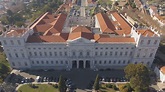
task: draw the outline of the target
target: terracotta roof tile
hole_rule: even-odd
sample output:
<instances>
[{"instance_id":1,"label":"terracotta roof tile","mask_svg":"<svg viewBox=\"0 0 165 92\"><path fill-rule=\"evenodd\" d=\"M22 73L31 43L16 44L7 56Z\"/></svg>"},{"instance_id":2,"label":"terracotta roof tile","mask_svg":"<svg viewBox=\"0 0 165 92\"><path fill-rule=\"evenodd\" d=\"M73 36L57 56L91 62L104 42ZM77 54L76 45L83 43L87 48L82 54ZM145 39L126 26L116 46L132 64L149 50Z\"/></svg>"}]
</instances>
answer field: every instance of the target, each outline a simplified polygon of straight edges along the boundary
<instances>
[{"instance_id":1,"label":"terracotta roof tile","mask_svg":"<svg viewBox=\"0 0 165 92\"><path fill-rule=\"evenodd\" d=\"M89 40L94 39L94 34L90 33L80 32L73 32L75 33L70 33L68 39L69 40L73 40L77 38L81 37L85 38Z\"/></svg>"},{"instance_id":2,"label":"terracotta roof tile","mask_svg":"<svg viewBox=\"0 0 165 92\"><path fill-rule=\"evenodd\" d=\"M96 16L100 25L101 30L103 31L101 32L110 33L115 33L114 29L115 31L115 27L114 26L106 14L99 13L97 14L96 15Z\"/></svg>"},{"instance_id":3,"label":"terracotta roof tile","mask_svg":"<svg viewBox=\"0 0 165 92\"><path fill-rule=\"evenodd\" d=\"M140 29L142 30L137 30L138 34L140 34L144 36L147 36L151 37L155 34L156 35L154 32L148 29Z\"/></svg>"},{"instance_id":4,"label":"terracotta roof tile","mask_svg":"<svg viewBox=\"0 0 165 92\"><path fill-rule=\"evenodd\" d=\"M164 75L165 73L165 66L164 66L160 68L160 70Z\"/></svg>"},{"instance_id":5,"label":"terracotta roof tile","mask_svg":"<svg viewBox=\"0 0 165 92\"><path fill-rule=\"evenodd\" d=\"M110 38L112 37L107 38L102 37L96 41L99 42L114 42L121 43L119 42L124 43L135 43L135 42L134 38L130 38L122 37L116 37Z\"/></svg>"},{"instance_id":6,"label":"terracotta roof tile","mask_svg":"<svg viewBox=\"0 0 165 92\"><path fill-rule=\"evenodd\" d=\"M27 31L24 29L15 29L11 30L11 31L7 33L7 36L20 36Z\"/></svg>"},{"instance_id":7,"label":"terracotta roof tile","mask_svg":"<svg viewBox=\"0 0 165 92\"><path fill-rule=\"evenodd\" d=\"M91 30L91 28L86 26L74 26L76 27L72 27L72 33L75 32L81 32L92 33Z\"/></svg>"}]
</instances>

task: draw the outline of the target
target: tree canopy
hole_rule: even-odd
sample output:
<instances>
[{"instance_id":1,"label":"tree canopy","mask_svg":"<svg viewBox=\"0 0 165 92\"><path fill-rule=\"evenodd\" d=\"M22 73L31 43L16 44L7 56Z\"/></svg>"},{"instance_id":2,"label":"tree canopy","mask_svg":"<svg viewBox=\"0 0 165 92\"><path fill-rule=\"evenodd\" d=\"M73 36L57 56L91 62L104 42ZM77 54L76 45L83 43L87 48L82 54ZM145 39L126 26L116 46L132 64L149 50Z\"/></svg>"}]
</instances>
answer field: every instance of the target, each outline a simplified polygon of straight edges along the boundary
<instances>
[{"instance_id":1,"label":"tree canopy","mask_svg":"<svg viewBox=\"0 0 165 92\"><path fill-rule=\"evenodd\" d=\"M66 92L66 88L67 90L64 79L61 75L59 81L58 87L59 85L59 91L62 92Z\"/></svg>"},{"instance_id":2,"label":"tree canopy","mask_svg":"<svg viewBox=\"0 0 165 92\"><path fill-rule=\"evenodd\" d=\"M135 91L136 92L147 92L147 90L150 84L149 70L148 69L146 66L140 63L141 64L130 64L127 66L126 66L124 70L126 75L126 78L130 80L130 84L131 86Z\"/></svg>"},{"instance_id":3,"label":"tree canopy","mask_svg":"<svg viewBox=\"0 0 165 92\"><path fill-rule=\"evenodd\" d=\"M97 75L94 83L94 88L95 90L99 90L99 75Z\"/></svg>"}]
</instances>

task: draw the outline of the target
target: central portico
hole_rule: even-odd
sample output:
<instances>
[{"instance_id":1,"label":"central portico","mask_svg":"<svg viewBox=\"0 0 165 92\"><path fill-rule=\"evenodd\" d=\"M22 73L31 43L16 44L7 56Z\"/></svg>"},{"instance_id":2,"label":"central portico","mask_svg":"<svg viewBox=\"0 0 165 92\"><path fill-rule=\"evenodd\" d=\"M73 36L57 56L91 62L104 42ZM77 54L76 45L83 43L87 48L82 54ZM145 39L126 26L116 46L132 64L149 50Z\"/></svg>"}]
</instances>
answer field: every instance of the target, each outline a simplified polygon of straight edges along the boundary
<instances>
[{"instance_id":1,"label":"central portico","mask_svg":"<svg viewBox=\"0 0 165 92\"><path fill-rule=\"evenodd\" d=\"M91 68L91 64L90 60L85 60L79 59L81 60L73 60L72 63L72 69L78 68L79 69Z\"/></svg>"}]
</instances>

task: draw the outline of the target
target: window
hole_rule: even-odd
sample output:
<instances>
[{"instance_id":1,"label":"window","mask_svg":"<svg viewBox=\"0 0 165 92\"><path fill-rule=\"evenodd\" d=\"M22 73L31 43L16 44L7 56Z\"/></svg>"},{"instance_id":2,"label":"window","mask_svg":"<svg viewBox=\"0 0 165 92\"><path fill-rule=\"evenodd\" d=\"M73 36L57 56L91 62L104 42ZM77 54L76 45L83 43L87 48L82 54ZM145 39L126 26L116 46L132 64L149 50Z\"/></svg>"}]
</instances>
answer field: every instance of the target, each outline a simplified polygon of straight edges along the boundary
<instances>
[{"instance_id":1,"label":"window","mask_svg":"<svg viewBox=\"0 0 165 92\"><path fill-rule=\"evenodd\" d=\"M39 61L37 61L37 64L39 64Z\"/></svg>"},{"instance_id":2,"label":"window","mask_svg":"<svg viewBox=\"0 0 165 92\"><path fill-rule=\"evenodd\" d=\"M52 52L49 52L49 55L52 56Z\"/></svg>"},{"instance_id":3,"label":"window","mask_svg":"<svg viewBox=\"0 0 165 92\"><path fill-rule=\"evenodd\" d=\"M33 53L29 52L29 56L32 56L32 54Z\"/></svg>"},{"instance_id":4,"label":"window","mask_svg":"<svg viewBox=\"0 0 165 92\"><path fill-rule=\"evenodd\" d=\"M115 55L117 55L117 52L115 52Z\"/></svg>"},{"instance_id":5,"label":"window","mask_svg":"<svg viewBox=\"0 0 165 92\"><path fill-rule=\"evenodd\" d=\"M35 50L37 48L32 48Z\"/></svg>"},{"instance_id":6,"label":"window","mask_svg":"<svg viewBox=\"0 0 165 92\"><path fill-rule=\"evenodd\" d=\"M108 49L107 46L106 49Z\"/></svg>"},{"instance_id":7,"label":"window","mask_svg":"<svg viewBox=\"0 0 165 92\"><path fill-rule=\"evenodd\" d=\"M112 56L113 52L110 52L110 56Z\"/></svg>"},{"instance_id":8,"label":"window","mask_svg":"<svg viewBox=\"0 0 165 92\"><path fill-rule=\"evenodd\" d=\"M144 40L141 40L140 44L143 44L144 42Z\"/></svg>"},{"instance_id":9,"label":"window","mask_svg":"<svg viewBox=\"0 0 165 92\"><path fill-rule=\"evenodd\" d=\"M41 61L42 64L44 64L44 61Z\"/></svg>"},{"instance_id":10,"label":"window","mask_svg":"<svg viewBox=\"0 0 165 92\"><path fill-rule=\"evenodd\" d=\"M96 64L97 64L97 61L93 62Z\"/></svg>"},{"instance_id":11,"label":"window","mask_svg":"<svg viewBox=\"0 0 165 92\"><path fill-rule=\"evenodd\" d=\"M123 47L120 48L123 49Z\"/></svg>"},{"instance_id":12,"label":"window","mask_svg":"<svg viewBox=\"0 0 165 92\"><path fill-rule=\"evenodd\" d=\"M117 63L116 62L116 60L114 60L113 64Z\"/></svg>"},{"instance_id":13,"label":"window","mask_svg":"<svg viewBox=\"0 0 165 92\"><path fill-rule=\"evenodd\" d=\"M119 59L118 63L119 65L121 61Z\"/></svg>"},{"instance_id":14,"label":"window","mask_svg":"<svg viewBox=\"0 0 165 92\"><path fill-rule=\"evenodd\" d=\"M105 52L105 56L107 56L107 52Z\"/></svg>"},{"instance_id":15,"label":"window","mask_svg":"<svg viewBox=\"0 0 165 92\"><path fill-rule=\"evenodd\" d=\"M147 62L147 65L150 65L150 62Z\"/></svg>"},{"instance_id":16,"label":"window","mask_svg":"<svg viewBox=\"0 0 165 92\"><path fill-rule=\"evenodd\" d=\"M90 54L89 50L88 52L87 50L87 56L91 55Z\"/></svg>"},{"instance_id":17,"label":"window","mask_svg":"<svg viewBox=\"0 0 165 92\"><path fill-rule=\"evenodd\" d=\"M111 64L111 61L109 59L109 64Z\"/></svg>"},{"instance_id":18,"label":"window","mask_svg":"<svg viewBox=\"0 0 165 92\"><path fill-rule=\"evenodd\" d=\"M156 40L155 39L154 44L157 44L158 40Z\"/></svg>"},{"instance_id":19,"label":"window","mask_svg":"<svg viewBox=\"0 0 165 92\"><path fill-rule=\"evenodd\" d=\"M18 54L16 53L15 54L15 55L18 59Z\"/></svg>"},{"instance_id":20,"label":"window","mask_svg":"<svg viewBox=\"0 0 165 92\"><path fill-rule=\"evenodd\" d=\"M137 62L134 63L137 64Z\"/></svg>"},{"instance_id":21,"label":"window","mask_svg":"<svg viewBox=\"0 0 165 92\"><path fill-rule=\"evenodd\" d=\"M14 46L14 44L13 40L10 40L12 46L13 44Z\"/></svg>"},{"instance_id":22,"label":"window","mask_svg":"<svg viewBox=\"0 0 165 92\"><path fill-rule=\"evenodd\" d=\"M41 48L37 48L40 50L41 50Z\"/></svg>"},{"instance_id":23,"label":"window","mask_svg":"<svg viewBox=\"0 0 165 92\"><path fill-rule=\"evenodd\" d=\"M25 56L23 52L22 55L23 59Z\"/></svg>"},{"instance_id":24,"label":"window","mask_svg":"<svg viewBox=\"0 0 165 92\"><path fill-rule=\"evenodd\" d=\"M51 61L51 64L53 64L53 61Z\"/></svg>"},{"instance_id":25,"label":"window","mask_svg":"<svg viewBox=\"0 0 165 92\"><path fill-rule=\"evenodd\" d=\"M58 61L56 61L56 64L58 64Z\"/></svg>"},{"instance_id":26,"label":"window","mask_svg":"<svg viewBox=\"0 0 165 92\"><path fill-rule=\"evenodd\" d=\"M32 64L34 64L34 61L32 61Z\"/></svg>"},{"instance_id":27,"label":"window","mask_svg":"<svg viewBox=\"0 0 165 92\"><path fill-rule=\"evenodd\" d=\"M11 53L8 53L9 57L11 58L12 57Z\"/></svg>"},{"instance_id":28,"label":"window","mask_svg":"<svg viewBox=\"0 0 165 92\"><path fill-rule=\"evenodd\" d=\"M100 52L100 56L102 56L102 52Z\"/></svg>"},{"instance_id":29,"label":"window","mask_svg":"<svg viewBox=\"0 0 165 92\"><path fill-rule=\"evenodd\" d=\"M120 56L122 56L122 52L120 52Z\"/></svg>"},{"instance_id":30,"label":"window","mask_svg":"<svg viewBox=\"0 0 165 92\"><path fill-rule=\"evenodd\" d=\"M82 56L83 54L83 52L81 50L79 53L79 56Z\"/></svg>"},{"instance_id":31,"label":"window","mask_svg":"<svg viewBox=\"0 0 165 92\"><path fill-rule=\"evenodd\" d=\"M19 62L18 61L18 65L21 66L21 63Z\"/></svg>"},{"instance_id":32,"label":"window","mask_svg":"<svg viewBox=\"0 0 165 92\"><path fill-rule=\"evenodd\" d=\"M39 52L40 56L42 56L42 52Z\"/></svg>"},{"instance_id":33,"label":"window","mask_svg":"<svg viewBox=\"0 0 165 92\"><path fill-rule=\"evenodd\" d=\"M73 51L72 54L74 57L76 55L75 51Z\"/></svg>"},{"instance_id":34,"label":"window","mask_svg":"<svg viewBox=\"0 0 165 92\"><path fill-rule=\"evenodd\" d=\"M25 62L25 64L24 62L25 66L29 65Z\"/></svg>"},{"instance_id":35,"label":"window","mask_svg":"<svg viewBox=\"0 0 165 92\"><path fill-rule=\"evenodd\" d=\"M103 62L99 61L99 65L100 64Z\"/></svg>"},{"instance_id":36,"label":"window","mask_svg":"<svg viewBox=\"0 0 165 92\"><path fill-rule=\"evenodd\" d=\"M130 62L130 60L128 60L128 65Z\"/></svg>"},{"instance_id":37,"label":"window","mask_svg":"<svg viewBox=\"0 0 165 92\"><path fill-rule=\"evenodd\" d=\"M68 64L68 61L65 61L65 64Z\"/></svg>"},{"instance_id":38,"label":"window","mask_svg":"<svg viewBox=\"0 0 165 92\"><path fill-rule=\"evenodd\" d=\"M149 39L147 44L150 44L151 40L150 41Z\"/></svg>"},{"instance_id":39,"label":"window","mask_svg":"<svg viewBox=\"0 0 165 92\"><path fill-rule=\"evenodd\" d=\"M62 52L59 52L60 56L62 56Z\"/></svg>"},{"instance_id":40,"label":"window","mask_svg":"<svg viewBox=\"0 0 165 92\"><path fill-rule=\"evenodd\" d=\"M106 64L106 61L104 61L104 64Z\"/></svg>"},{"instance_id":41,"label":"window","mask_svg":"<svg viewBox=\"0 0 165 92\"><path fill-rule=\"evenodd\" d=\"M45 56L47 56L47 54L48 53L44 52Z\"/></svg>"},{"instance_id":42,"label":"window","mask_svg":"<svg viewBox=\"0 0 165 92\"><path fill-rule=\"evenodd\" d=\"M125 64L125 60L123 60L123 64Z\"/></svg>"},{"instance_id":43,"label":"window","mask_svg":"<svg viewBox=\"0 0 165 92\"><path fill-rule=\"evenodd\" d=\"M54 52L54 55L57 56L57 52Z\"/></svg>"},{"instance_id":44,"label":"window","mask_svg":"<svg viewBox=\"0 0 165 92\"><path fill-rule=\"evenodd\" d=\"M132 52L130 52L130 56L132 56Z\"/></svg>"},{"instance_id":45,"label":"window","mask_svg":"<svg viewBox=\"0 0 165 92\"><path fill-rule=\"evenodd\" d=\"M113 49L112 46L111 49Z\"/></svg>"},{"instance_id":46,"label":"window","mask_svg":"<svg viewBox=\"0 0 165 92\"><path fill-rule=\"evenodd\" d=\"M128 52L125 52L125 56L127 56Z\"/></svg>"},{"instance_id":47,"label":"window","mask_svg":"<svg viewBox=\"0 0 165 92\"><path fill-rule=\"evenodd\" d=\"M95 54L96 57L98 55L96 51Z\"/></svg>"},{"instance_id":48,"label":"window","mask_svg":"<svg viewBox=\"0 0 165 92\"><path fill-rule=\"evenodd\" d=\"M17 40L19 46L20 44L21 46L21 44L20 40Z\"/></svg>"},{"instance_id":49,"label":"window","mask_svg":"<svg viewBox=\"0 0 165 92\"><path fill-rule=\"evenodd\" d=\"M15 64L16 63L12 62L12 66L15 66Z\"/></svg>"},{"instance_id":50,"label":"window","mask_svg":"<svg viewBox=\"0 0 165 92\"><path fill-rule=\"evenodd\" d=\"M115 48L118 49L118 47Z\"/></svg>"},{"instance_id":51,"label":"window","mask_svg":"<svg viewBox=\"0 0 165 92\"><path fill-rule=\"evenodd\" d=\"M137 57L141 56L140 55L140 53L137 53Z\"/></svg>"},{"instance_id":52,"label":"window","mask_svg":"<svg viewBox=\"0 0 165 92\"><path fill-rule=\"evenodd\" d=\"M64 56L67 56L67 52L63 53L66 55Z\"/></svg>"},{"instance_id":53,"label":"window","mask_svg":"<svg viewBox=\"0 0 165 92\"><path fill-rule=\"evenodd\" d=\"M61 64L63 64L63 61L61 61Z\"/></svg>"},{"instance_id":54,"label":"window","mask_svg":"<svg viewBox=\"0 0 165 92\"><path fill-rule=\"evenodd\" d=\"M152 57L153 55L153 53L150 53L149 57Z\"/></svg>"},{"instance_id":55,"label":"window","mask_svg":"<svg viewBox=\"0 0 165 92\"><path fill-rule=\"evenodd\" d=\"M99 49L97 47L94 49Z\"/></svg>"},{"instance_id":56,"label":"window","mask_svg":"<svg viewBox=\"0 0 165 92\"><path fill-rule=\"evenodd\" d=\"M37 53L35 52L34 51L34 55L37 56Z\"/></svg>"},{"instance_id":57,"label":"window","mask_svg":"<svg viewBox=\"0 0 165 92\"><path fill-rule=\"evenodd\" d=\"M48 60L47 62L46 60L46 64L49 64Z\"/></svg>"},{"instance_id":58,"label":"window","mask_svg":"<svg viewBox=\"0 0 165 92\"><path fill-rule=\"evenodd\" d=\"M7 44L6 40L3 40L4 45L8 45Z\"/></svg>"}]
</instances>

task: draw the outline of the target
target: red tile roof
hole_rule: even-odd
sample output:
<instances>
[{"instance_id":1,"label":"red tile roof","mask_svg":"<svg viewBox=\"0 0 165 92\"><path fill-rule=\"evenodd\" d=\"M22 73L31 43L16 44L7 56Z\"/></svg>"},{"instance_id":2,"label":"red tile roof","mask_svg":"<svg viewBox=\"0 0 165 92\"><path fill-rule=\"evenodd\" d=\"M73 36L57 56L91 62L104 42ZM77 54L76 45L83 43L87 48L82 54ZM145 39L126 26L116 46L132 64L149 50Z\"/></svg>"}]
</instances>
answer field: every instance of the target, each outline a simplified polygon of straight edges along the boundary
<instances>
[{"instance_id":1,"label":"red tile roof","mask_svg":"<svg viewBox=\"0 0 165 92\"><path fill-rule=\"evenodd\" d=\"M148 29L147 30L145 29L140 29L142 30L137 30L137 33L143 35L143 36L147 36L152 37L154 35L156 35L154 32Z\"/></svg>"},{"instance_id":2,"label":"red tile roof","mask_svg":"<svg viewBox=\"0 0 165 92\"><path fill-rule=\"evenodd\" d=\"M165 73L165 66L164 66L160 68L160 70L164 75Z\"/></svg>"},{"instance_id":3,"label":"red tile roof","mask_svg":"<svg viewBox=\"0 0 165 92\"><path fill-rule=\"evenodd\" d=\"M80 32L73 32L75 33L70 33L68 39L69 40L73 40L77 38L81 37L85 38L89 40L94 39L94 35L92 33Z\"/></svg>"},{"instance_id":4,"label":"red tile roof","mask_svg":"<svg viewBox=\"0 0 165 92\"><path fill-rule=\"evenodd\" d=\"M7 33L7 36L20 36L27 31L24 29L15 29L11 30L11 31Z\"/></svg>"},{"instance_id":5,"label":"red tile roof","mask_svg":"<svg viewBox=\"0 0 165 92\"><path fill-rule=\"evenodd\" d=\"M99 14L96 14L96 16L100 25L100 27L103 33L117 33L113 30L115 30L115 27L114 26L106 14L101 13L97 13Z\"/></svg>"},{"instance_id":6,"label":"red tile roof","mask_svg":"<svg viewBox=\"0 0 165 92\"><path fill-rule=\"evenodd\" d=\"M76 27L72 27L72 33L75 32L81 32L92 33L91 30L91 28L86 26L74 26Z\"/></svg>"}]
</instances>

